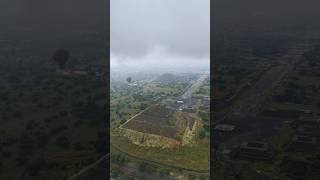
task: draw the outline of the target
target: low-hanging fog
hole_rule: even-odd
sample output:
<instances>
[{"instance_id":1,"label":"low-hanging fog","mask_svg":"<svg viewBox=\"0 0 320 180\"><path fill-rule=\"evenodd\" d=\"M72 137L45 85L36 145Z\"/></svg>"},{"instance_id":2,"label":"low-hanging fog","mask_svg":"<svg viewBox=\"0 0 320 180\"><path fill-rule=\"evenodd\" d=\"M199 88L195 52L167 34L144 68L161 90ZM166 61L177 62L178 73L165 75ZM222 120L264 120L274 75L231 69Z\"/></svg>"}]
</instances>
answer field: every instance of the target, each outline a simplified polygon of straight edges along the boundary
<instances>
[{"instance_id":1,"label":"low-hanging fog","mask_svg":"<svg viewBox=\"0 0 320 180\"><path fill-rule=\"evenodd\" d=\"M213 20L214 24L213 28L214 38L218 39L225 35L233 35L244 36L259 35L272 32L285 33L301 32L303 31L308 34L318 31L320 26L319 24L320 10L319 12L320 0L213 0Z\"/></svg>"},{"instance_id":2,"label":"low-hanging fog","mask_svg":"<svg viewBox=\"0 0 320 180\"><path fill-rule=\"evenodd\" d=\"M198 1L192 0L111 0L110 28L111 65L111 71L132 72L144 71L157 72L162 72L175 71L184 72L209 70L210 60L210 5L210 0L204 0Z\"/></svg>"}]
</instances>

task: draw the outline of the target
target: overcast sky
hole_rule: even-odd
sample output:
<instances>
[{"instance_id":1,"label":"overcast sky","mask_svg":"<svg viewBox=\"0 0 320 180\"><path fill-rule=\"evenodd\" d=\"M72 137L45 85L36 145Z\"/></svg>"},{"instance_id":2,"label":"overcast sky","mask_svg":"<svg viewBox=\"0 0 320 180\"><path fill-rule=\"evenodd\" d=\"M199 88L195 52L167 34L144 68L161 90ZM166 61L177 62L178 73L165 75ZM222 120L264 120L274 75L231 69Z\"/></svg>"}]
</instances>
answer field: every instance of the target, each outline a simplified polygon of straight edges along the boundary
<instances>
[{"instance_id":1,"label":"overcast sky","mask_svg":"<svg viewBox=\"0 0 320 180\"><path fill-rule=\"evenodd\" d=\"M209 56L210 34L210 0L111 0L111 22L110 26L111 30L110 34L111 58L111 70L119 69L124 70L132 69L135 70L149 70L153 71L166 69L170 70L177 69L181 71L188 71L191 69L198 69L209 68L210 60Z\"/></svg>"}]
</instances>

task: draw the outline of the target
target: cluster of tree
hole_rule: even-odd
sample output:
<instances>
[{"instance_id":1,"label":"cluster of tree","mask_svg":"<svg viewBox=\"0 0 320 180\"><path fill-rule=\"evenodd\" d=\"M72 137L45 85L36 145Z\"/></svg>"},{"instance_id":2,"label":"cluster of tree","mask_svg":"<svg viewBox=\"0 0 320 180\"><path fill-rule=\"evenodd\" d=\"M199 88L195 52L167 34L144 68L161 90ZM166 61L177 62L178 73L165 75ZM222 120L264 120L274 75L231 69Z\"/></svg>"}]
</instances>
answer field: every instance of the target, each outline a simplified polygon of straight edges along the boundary
<instances>
[{"instance_id":1,"label":"cluster of tree","mask_svg":"<svg viewBox=\"0 0 320 180\"><path fill-rule=\"evenodd\" d=\"M113 154L112 153L111 158L112 161L121 165L128 163L129 159L128 159L124 156L120 154Z\"/></svg>"},{"instance_id":2,"label":"cluster of tree","mask_svg":"<svg viewBox=\"0 0 320 180\"><path fill-rule=\"evenodd\" d=\"M210 120L210 113L208 112L203 111L199 111L198 113L201 119L205 122L209 122Z\"/></svg>"},{"instance_id":3,"label":"cluster of tree","mask_svg":"<svg viewBox=\"0 0 320 180\"><path fill-rule=\"evenodd\" d=\"M159 171L160 175L165 176L171 175L170 174L170 170L166 168L163 168L163 167L159 169Z\"/></svg>"},{"instance_id":4,"label":"cluster of tree","mask_svg":"<svg viewBox=\"0 0 320 180\"><path fill-rule=\"evenodd\" d=\"M320 65L320 54L319 49L320 51L320 46L319 46L317 47L316 47L312 50L308 51L303 54L304 57L307 61L310 67L311 66L315 66Z\"/></svg>"},{"instance_id":5,"label":"cluster of tree","mask_svg":"<svg viewBox=\"0 0 320 180\"><path fill-rule=\"evenodd\" d=\"M57 146L64 149L68 149L70 147L70 143L69 139L65 136L61 136L57 138L56 141L56 146Z\"/></svg>"},{"instance_id":6,"label":"cluster of tree","mask_svg":"<svg viewBox=\"0 0 320 180\"><path fill-rule=\"evenodd\" d=\"M110 177L120 180L129 180L129 177L127 176L118 169L116 168L112 168L110 172Z\"/></svg>"},{"instance_id":7,"label":"cluster of tree","mask_svg":"<svg viewBox=\"0 0 320 180\"><path fill-rule=\"evenodd\" d=\"M317 170L320 166L320 154L318 153L312 157L306 159L306 160L294 158L288 156L284 157L280 165L280 170L293 180L310 179L318 179L320 176L320 172Z\"/></svg>"},{"instance_id":8,"label":"cluster of tree","mask_svg":"<svg viewBox=\"0 0 320 180\"><path fill-rule=\"evenodd\" d=\"M41 171L42 170L46 168L47 166L47 161L46 163L45 159L41 158L38 158L29 163L26 169L28 175L32 177L38 176Z\"/></svg>"},{"instance_id":9,"label":"cluster of tree","mask_svg":"<svg viewBox=\"0 0 320 180\"><path fill-rule=\"evenodd\" d=\"M247 77L252 73L249 69L249 68L234 66L230 66L232 67L227 68L225 74L233 78L235 82L235 83L239 83L239 82Z\"/></svg>"},{"instance_id":10,"label":"cluster of tree","mask_svg":"<svg viewBox=\"0 0 320 180\"><path fill-rule=\"evenodd\" d=\"M209 94L210 92L209 87L201 87L198 91L197 93L200 94Z\"/></svg>"},{"instance_id":11,"label":"cluster of tree","mask_svg":"<svg viewBox=\"0 0 320 180\"><path fill-rule=\"evenodd\" d=\"M287 83L282 92L283 93L274 96L274 100L278 102L289 102L299 104L303 104L306 100L306 91L305 87L298 84L294 82L290 82L288 83Z\"/></svg>"},{"instance_id":12,"label":"cluster of tree","mask_svg":"<svg viewBox=\"0 0 320 180\"><path fill-rule=\"evenodd\" d=\"M107 152L107 146L108 148L107 141L107 135L105 131L101 132L98 132L96 136L96 139L94 145L95 149L97 153L103 153Z\"/></svg>"},{"instance_id":13,"label":"cluster of tree","mask_svg":"<svg viewBox=\"0 0 320 180\"><path fill-rule=\"evenodd\" d=\"M202 139L206 137L206 133L204 129L201 129L199 132L199 138Z\"/></svg>"},{"instance_id":14,"label":"cluster of tree","mask_svg":"<svg viewBox=\"0 0 320 180\"><path fill-rule=\"evenodd\" d=\"M149 105L145 103L141 103L140 106L140 110L143 110L147 108L148 106Z\"/></svg>"},{"instance_id":15,"label":"cluster of tree","mask_svg":"<svg viewBox=\"0 0 320 180\"><path fill-rule=\"evenodd\" d=\"M138 166L140 171L143 172L152 172L153 171L153 167L147 163L143 161L139 162Z\"/></svg>"},{"instance_id":16,"label":"cluster of tree","mask_svg":"<svg viewBox=\"0 0 320 180\"><path fill-rule=\"evenodd\" d=\"M87 121L88 125L95 127L98 126L102 127L100 126L106 127L107 113L105 108L99 106L93 102L87 102L85 103L77 104L77 106L74 106L71 111L74 116L79 120Z\"/></svg>"},{"instance_id":17,"label":"cluster of tree","mask_svg":"<svg viewBox=\"0 0 320 180\"><path fill-rule=\"evenodd\" d=\"M226 90L227 87L226 86L227 81L221 76L217 75L218 76L214 76L213 79L213 85L214 89L218 89L216 90L222 91Z\"/></svg>"},{"instance_id":18,"label":"cluster of tree","mask_svg":"<svg viewBox=\"0 0 320 180\"><path fill-rule=\"evenodd\" d=\"M198 180L196 179L203 180L208 180L208 177L207 177L203 175L199 176L199 178L197 178L197 176L190 174L188 176L188 180Z\"/></svg>"}]
</instances>

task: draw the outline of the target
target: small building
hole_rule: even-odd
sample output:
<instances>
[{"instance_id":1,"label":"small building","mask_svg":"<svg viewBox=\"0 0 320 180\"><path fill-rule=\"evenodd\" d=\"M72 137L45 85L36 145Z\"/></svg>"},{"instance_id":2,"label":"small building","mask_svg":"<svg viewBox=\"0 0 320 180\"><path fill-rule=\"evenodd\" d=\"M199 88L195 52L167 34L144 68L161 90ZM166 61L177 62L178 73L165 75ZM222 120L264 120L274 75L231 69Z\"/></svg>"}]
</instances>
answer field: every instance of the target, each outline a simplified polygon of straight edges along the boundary
<instances>
[{"instance_id":1,"label":"small building","mask_svg":"<svg viewBox=\"0 0 320 180\"><path fill-rule=\"evenodd\" d=\"M153 101L155 102L161 99L161 96L158 95L158 96L153 97Z\"/></svg>"},{"instance_id":2,"label":"small building","mask_svg":"<svg viewBox=\"0 0 320 180\"><path fill-rule=\"evenodd\" d=\"M167 108L178 109L181 107L181 104L177 104L177 101L173 100L167 100L166 102Z\"/></svg>"},{"instance_id":3,"label":"small building","mask_svg":"<svg viewBox=\"0 0 320 180\"><path fill-rule=\"evenodd\" d=\"M178 103L176 104L184 104L184 101L180 100L175 101Z\"/></svg>"},{"instance_id":4,"label":"small building","mask_svg":"<svg viewBox=\"0 0 320 180\"><path fill-rule=\"evenodd\" d=\"M131 86L134 87L139 85L136 83L129 83L128 86Z\"/></svg>"},{"instance_id":5,"label":"small building","mask_svg":"<svg viewBox=\"0 0 320 180\"><path fill-rule=\"evenodd\" d=\"M182 111L184 112L195 113L196 112L194 108L191 106L186 106L188 107L184 107Z\"/></svg>"}]
</instances>

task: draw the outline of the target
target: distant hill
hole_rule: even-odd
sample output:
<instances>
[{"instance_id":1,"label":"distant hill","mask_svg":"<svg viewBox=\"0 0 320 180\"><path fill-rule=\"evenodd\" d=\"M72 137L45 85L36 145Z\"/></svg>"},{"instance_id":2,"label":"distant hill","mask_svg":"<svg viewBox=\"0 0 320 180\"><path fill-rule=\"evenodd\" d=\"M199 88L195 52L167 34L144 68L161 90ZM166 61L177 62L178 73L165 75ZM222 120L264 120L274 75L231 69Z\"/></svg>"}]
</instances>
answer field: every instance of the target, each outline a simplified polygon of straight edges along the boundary
<instances>
[{"instance_id":1,"label":"distant hill","mask_svg":"<svg viewBox=\"0 0 320 180\"><path fill-rule=\"evenodd\" d=\"M170 73L166 73L158 77L155 81L155 82L167 84L173 83L177 82L178 79L176 75Z\"/></svg>"}]
</instances>

